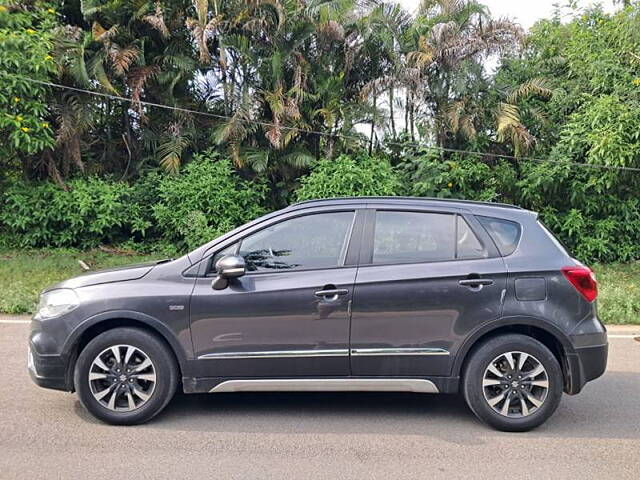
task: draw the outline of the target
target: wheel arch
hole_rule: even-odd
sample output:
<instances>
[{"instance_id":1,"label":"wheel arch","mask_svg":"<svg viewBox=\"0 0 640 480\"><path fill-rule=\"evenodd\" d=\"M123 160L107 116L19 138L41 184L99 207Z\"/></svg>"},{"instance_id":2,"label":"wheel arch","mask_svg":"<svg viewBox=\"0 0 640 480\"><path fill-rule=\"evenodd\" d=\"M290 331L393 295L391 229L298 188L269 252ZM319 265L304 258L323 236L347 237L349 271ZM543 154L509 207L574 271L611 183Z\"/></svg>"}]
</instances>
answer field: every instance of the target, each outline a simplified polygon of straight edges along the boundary
<instances>
[{"instance_id":1,"label":"wheel arch","mask_svg":"<svg viewBox=\"0 0 640 480\"><path fill-rule=\"evenodd\" d=\"M86 345L95 337L106 331L121 327L130 327L139 328L153 334L164 342L174 357L179 371L178 379L185 370L187 360L183 350L173 333L161 322L153 317L139 312L129 311L113 311L99 314L86 320L75 329L69 336L63 348L68 359L66 373L66 382L69 390L74 391L73 374L77 358Z\"/></svg>"},{"instance_id":2,"label":"wheel arch","mask_svg":"<svg viewBox=\"0 0 640 480\"><path fill-rule=\"evenodd\" d=\"M532 317L506 317L498 321L485 325L474 332L461 346L454 362L452 376L461 377L474 349L488 339L502 334L513 333L519 333L536 339L548 347L557 359L561 367L565 385L565 390L569 389L572 376L569 354L576 353L567 335L558 328L548 322Z\"/></svg>"}]
</instances>

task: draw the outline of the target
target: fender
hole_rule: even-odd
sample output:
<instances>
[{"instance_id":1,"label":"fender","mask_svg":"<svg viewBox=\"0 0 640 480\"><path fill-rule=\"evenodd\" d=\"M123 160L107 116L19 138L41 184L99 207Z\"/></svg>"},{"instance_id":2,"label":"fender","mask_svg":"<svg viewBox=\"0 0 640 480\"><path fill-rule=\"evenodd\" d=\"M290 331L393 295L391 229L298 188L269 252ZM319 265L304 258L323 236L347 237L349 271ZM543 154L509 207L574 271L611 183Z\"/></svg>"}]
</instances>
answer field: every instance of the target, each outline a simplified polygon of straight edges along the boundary
<instances>
[{"instance_id":1,"label":"fender","mask_svg":"<svg viewBox=\"0 0 640 480\"><path fill-rule=\"evenodd\" d=\"M452 368L452 375L457 377L461 375L461 371L462 365L467 355L470 350L482 336L501 327L512 326L524 326L535 327L546 332L554 337L562 346L566 354L574 354L575 350L568 336L557 327L548 321L536 317L528 316L507 316L484 324L477 328L474 332L469 335L459 349L456 355L455 361Z\"/></svg>"},{"instance_id":2,"label":"fender","mask_svg":"<svg viewBox=\"0 0 640 480\"><path fill-rule=\"evenodd\" d=\"M132 320L137 321L146 325L161 336L169 345L175 354L179 364L181 371L185 371L188 361L187 355L176 337L166 325L157 319L147 314L135 311L123 310L112 310L97 314L88 318L77 326L69 335L62 349L62 353L68 358L74 350L84 332L91 327L108 320Z\"/></svg>"}]
</instances>

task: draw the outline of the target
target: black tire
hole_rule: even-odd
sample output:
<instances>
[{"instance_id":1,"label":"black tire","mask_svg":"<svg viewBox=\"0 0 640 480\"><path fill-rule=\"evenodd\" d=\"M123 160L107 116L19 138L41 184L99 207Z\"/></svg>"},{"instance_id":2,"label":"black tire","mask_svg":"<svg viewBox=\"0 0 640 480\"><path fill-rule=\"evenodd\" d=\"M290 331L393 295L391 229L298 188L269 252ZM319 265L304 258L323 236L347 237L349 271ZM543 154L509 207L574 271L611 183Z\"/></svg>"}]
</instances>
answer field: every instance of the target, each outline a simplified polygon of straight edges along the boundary
<instances>
[{"instance_id":1,"label":"black tire","mask_svg":"<svg viewBox=\"0 0 640 480\"><path fill-rule=\"evenodd\" d=\"M472 351L463 373L463 391L465 399L469 407L480 420L499 430L514 432L527 431L537 427L546 421L555 411L559 404L563 391L563 374L558 361L552 352L544 345L534 338L518 334L505 334L488 339ZM519 392L507 391L513 387L506 387L502 385L493 387L483 387L483 380L489 364L502 355L510 352L523 352L534 357L544 367L548 383L548 389L542 404L526 416L514 417L506 416L494 410L485 396L485 388L497 390L488 390L488 394L497 391L507 392L503 398L508 398L509 393L513 394L515 402L509 404L515 406L516 411L514 415L518 415L517 409L520 409L520 414L526 410L519 406Z\"/></svg>"},{"instance_id":2,"label":"black tire","mask_svg":"<svg viewBox=\"0 0 640 480\"><path fill-rule=\"evenodd\" d=\"M75 389L83 406L95 417L107 423L117 425L132 425L147 422L164 409L174 395L178 382L178 368L173 354L162 340L151 333L137 328L124 327L109 330L92 339L81 352L75 365L74 378ZM130 411L116 411L108 408L94 397L89 379L89 375L94 361L104 351L116 345L122 345L134 347L146 355L152 364L155 375L155 383L148 398L136 408ZM141 398L135 397L138 402L143 402ZM129 388L125 385L123 389Z\"/></svg>"}]
</instances>

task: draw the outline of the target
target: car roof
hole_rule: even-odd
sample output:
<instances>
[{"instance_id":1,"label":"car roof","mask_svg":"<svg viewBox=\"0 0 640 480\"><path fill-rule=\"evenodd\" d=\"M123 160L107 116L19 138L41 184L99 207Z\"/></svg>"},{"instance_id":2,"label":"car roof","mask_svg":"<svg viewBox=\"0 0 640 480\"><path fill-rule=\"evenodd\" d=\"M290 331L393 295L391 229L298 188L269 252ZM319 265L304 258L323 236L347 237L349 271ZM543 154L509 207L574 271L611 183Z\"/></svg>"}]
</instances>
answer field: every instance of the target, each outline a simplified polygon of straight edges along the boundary
<instances>
[{"instance_id":1,"label":"car roof","mask_svg":"<svg viewBox=\"0 0 640 480\"><path fill-rule=\"evenodd\" d=\"M290 209L317 206L328 206L359 203L368 203L398 205L417 205L424 206L469 208L470 210L474 210L478 207L482 207L485 211L487 207L491 208L517 210L525 212L526 210L518 206L504 203L478 201L461 199L450 199L427 197L409 197L387 196L363 196L361 197L339 197L323 199L317 199L304 201L293 204L289 207Z\"/></svg>"}]
</instances>

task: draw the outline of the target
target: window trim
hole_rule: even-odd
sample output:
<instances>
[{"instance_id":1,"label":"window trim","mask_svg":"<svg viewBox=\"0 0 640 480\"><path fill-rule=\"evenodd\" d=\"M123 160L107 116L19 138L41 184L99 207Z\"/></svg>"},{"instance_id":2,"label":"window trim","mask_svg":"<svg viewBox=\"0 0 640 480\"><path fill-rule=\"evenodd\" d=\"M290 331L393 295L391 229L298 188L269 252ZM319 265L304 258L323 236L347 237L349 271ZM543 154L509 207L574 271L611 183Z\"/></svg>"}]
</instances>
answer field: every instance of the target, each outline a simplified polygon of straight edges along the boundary
<instances>
[{"instance_id":1,"label":"window trim","mask_svg":"<svg viewBox=\"0 0 640 480\"><path fill-rule=\"evenodd\" d=\"M474 230L464 216L456 213L455 226L455 243L454 260L480 260L490 258L490 250L487 245L483 240ZM480 244L482 248L487 252L487 256L483 257L471 258L460 258L458 253L459 249L458 241L459 225L460 219L464 222Z\"/></svg>"},{"instance_id":2,"label":"window trim","mask_svg":"<svg viewBox=\"0 0 640 480\"><path fill-rule=\"evenodd\" d=\"M466 262L488 260L501 257L496 247L486 231L482 227L474 215L464 212L448 210L441 210L423 209L417 208L378 207L367 209L366 223L363 236L360 257L359 267L377 267L399 265L407 265L430 264L448 262ZM378 211L406 213L441 214L450 215L455 217L459 216L463 219L482 245L488 251L488 256L481 258L457 258L457 217L454 221L455 238L454 239L454 258L450 259L423 261L386 262L376 263L373 262L373 253L376 219L376 215Z\"/></svg>"},{"instance_id":3,"label":"window trim","mask_svg":"<svg viewBox=\"0 0 640 480\"><path fill-rule=\"evenodd\" d=\"M288 215L284 217L277 217L273 221L263 225L249 232L242 232L243 234L234 237L219 247L209 253L201 260L201 264L206 265L203 272L198 274L198 278L211 278L217 275L212 269L211 263L216 254L234 244L238 245L236 255L244 239L270 227L294 219L309 216L332 213L351 212L353 215L352 221L345 236L346 240L345 244L339 258L338 265L330 267L312 268L289 270L257 271L247 271L244 276L291 273L315 271L328 270L349 267L354 267L357 265L350 265L345 262L354 246L354 238L357 237L357 229L354 227L359 217L359 212L363 208L344 206L333 209L323 209L312 211L301 211L294 215Z\"/></svg>"}]
</instances>

